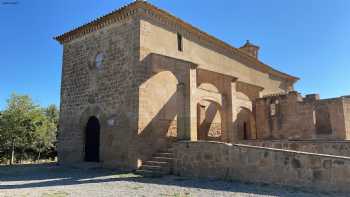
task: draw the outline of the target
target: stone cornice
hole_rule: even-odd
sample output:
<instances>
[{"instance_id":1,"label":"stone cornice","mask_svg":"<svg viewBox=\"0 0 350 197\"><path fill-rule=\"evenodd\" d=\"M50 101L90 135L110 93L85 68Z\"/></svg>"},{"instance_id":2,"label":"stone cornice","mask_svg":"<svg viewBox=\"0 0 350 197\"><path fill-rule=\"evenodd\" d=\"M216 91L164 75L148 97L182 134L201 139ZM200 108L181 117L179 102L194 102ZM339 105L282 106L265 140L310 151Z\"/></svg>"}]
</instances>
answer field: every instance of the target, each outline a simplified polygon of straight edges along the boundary
<instances>
[{"instance_id":1,"label":"stone cornice","mask_svg":"<svg viewBox=\"0 0 350 197\"><path fill-rule=\"evenodd\" d=\"M248 83L241 81L237 81L237 84L242 84L247 86L258 90L259 92L264 90L265 88L260 86Z\"/></svg>"},{"instance_id":2,"label":"stone cornice","mask_svg":"<svg viewBox=\"0 0 350 197\"><path fill-rule=\"evenodd\" d=\"M174 16L169 13L154 6L144 1L136 1L126 5L114 11L91 22L74 29L66 33L54 38L62 44L66 43L74 39L95 31L109 25L123 20L137 13L142 15L145 14L151 17L160 19L161 20L167 20L167 23L172 23L201 38L223 49L231 52L241 58L251 63L259 66L263 71L268 73L285 79L294 83L300 79L298 78L279 71L266 64L265 64L251 56L238 49L199 29ZM144 14L136 11L140 8L145 10Z\"/></svg>"},{"instance_id":3,"label":"stone cornice","mask_svg":"<svg viewBox=\"0 0 350 197\"><path fill-rule=\"evenodd\" d=\"M226 78L230 80L231 82L235 82L239 79L238 78L231 75L226 74L222 73L220 73L209 70L201 68L198 68L198 70L204 72L208 72L212 74L213 75L218 75L224 78Z\"/></svg>"},{"instance_id":4,"label":"stone cornice","mask_svg":"<svg viewBox=\"0 0 350 197\"><path fill-rule=\"evenodd\" d=\"M143 3L139 1L135 1L135 2L126 5L108 14L98 18L92 21L65 33L53 38L62 44L66 43L74 39L90 33L117 22L122 21L131 16L134 15L137 9Z\"/></svg>"}]
</instances>

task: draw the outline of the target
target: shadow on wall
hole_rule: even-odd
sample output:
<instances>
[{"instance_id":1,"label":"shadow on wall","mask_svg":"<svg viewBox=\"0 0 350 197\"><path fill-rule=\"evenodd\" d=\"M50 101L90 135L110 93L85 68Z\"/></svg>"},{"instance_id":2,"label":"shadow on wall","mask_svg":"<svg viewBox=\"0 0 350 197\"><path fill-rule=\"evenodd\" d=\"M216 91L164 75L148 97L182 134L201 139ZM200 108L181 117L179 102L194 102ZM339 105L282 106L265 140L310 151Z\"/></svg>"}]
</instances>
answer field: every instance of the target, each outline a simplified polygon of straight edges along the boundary
<instances>
[{"instance_id":1,"label":"shadow on wall","mask_svg":"<svg viewBox=\"0 0 350 197\"><path fill-rule=\"evenodd\" d=\"M189 117L190 104L189 97L191 88L198 88L203 83L211 84L213 89L221 90L214 93L216 96L220 95L223 100L227 86L223 83L232 83L232 78L224 78L211 74L196 70L197 66L190 62L185 61L157 54L150 54L143 59L135 68L134 79L130 81L128 93L129 97L123 98L123 101L117 114L101 115L99 119L101 123L101 134L108 133L101 136L101 149L102 161L106 162L106 166L125 167L128 169L136 169L146 160L150 158L157 151L167 148L171 142L177 139L184 139L184 132L189 132L187 128L192 127ZM209 103L202 117L204 124L198 125L197 132L204 133L206 139L220 141L223 135L226 131L228 125L236 125L236 122L227 122L226 117L221 106L218 102L224 102L196 98L197 104L204 101ZM94 112L102 114L102 110L98 106L96 110L92 110L88 113L83 113L83 116L95 116ZM248 116L246 128L249 132L255 123ZM190 76L199 78L195 87L191 87L190 80ZM110 126L110 118L118 120L115 126ZM201 89L202 93L209 90ZM249 137L254 134L248 134Z\"/></svg>"},{"instance_id":2,"label":"shadow on wall","mask_svg":"<svg viewBox=\"0 0 350 197\"><path fill-rule=\"evenodd\" d=\"M133 142L130 142L130 150L134 151L131 155L129 151L129 158L136 168L144 161L148 159L156 152L167 147L173 141L177 139L182 139L183 132L188 132L186 128L191 124L188 116L190 108L189 103L190 88L199 88L198 91L207 91L216 95L221 95L222 101L211 100L199 93L196 95L197 117L197 134L199 140L223 141L223 136L233 136L236 134L224 132L235 132L232 130L228 130L227 126L232 125L233 130L238 130L234 126L241 125L240 131L242 134L241 138L256 139L255 119L251 111L245 108L241 108L238 118L235 122L227 122L229 117L221 106L224 102L226 91L231 91L231 86L227 86L226 83L231 83L233 78L213 73L210 74L204 70L196 69L198 67L190 62L185 61L157 54L150 54L143 59L140 63L137 76L142 76L135 80L138 88L136 99L136 117L137 131L133 133ZM197 79L196 87L191 87L190 82L191 78L191 74L195 74Z\"/></svg>"},{"instance_id":3,"label":"shadow on wall","mask_svg":"<svg viewBox=\"0 0 350 197\"><path fill-rule=\"evenodd\" d=\"M184 116L189 113L190 75L194 71L198 77L199 73L193 69L197 66L192 63L170 57L154 54L150 54L139 63L142 69L138 70L140 78L136 79L137 83L134 87L138 87L138 94L135 99L139 99L134 103L137 103L136 109L138 129L133 135L134 142L130 142L133 147L131 150L135 150L131 159L133 163L137 163L138 167L142 161L149 159L156 151L167 148L171 142L175 140L179 137L182 138L183 133L178 133L182 128L186 128L190 123ZM209 101L208 107L204 115L205 124L202 124L199 130L204 131L207 140L220 140L222 128L222 114L218 113L221 107L217 104ZM201 84L196 84L196 88Z\"/></svg>"},{"instance_id":4,"label":"shadow on wall","mask_svg":"<svg viewBox=\"0 0 350 197\"><path fill-rule=\"evenodd\" d=\"M228 77L198 69L193 63L157 54L150 54L143 59L135 68L134 79L129 81L126 98L122 98L122 104L116 114L104 114L102 108L97 105L83 113L81 120L84 120L81 125L86 126L86 122L90 116L97 116L101 124L101 160L107 166L131 169L137 169L141 165L143 161L150 159L153 154L160 150L167 148L171 142L180 139L187 139L189 127L193 128L190 121L190 97L191 88L198 88L198 95L194 98L197 102L195 106L204 105L206 109L201 112L196 112L194 108L194 113L200 113L191 116L197 116L197 133L200 140L223 141L225 136L235 136L236 126L241 126L240 130L242 138L255 139L256 134L255 129L255 122L251 111L242 108L236 121L232 123L228 110L223 108L230 105L224 105L225 95L231 89L232 77ZM191 77L197 77L197 83L190 83ZM215 98L208 97L206 93L215 95ZM113 120L117 120L115 124Z\"/></svg>"},{"instance_id":5,"label":"shadow on wall","mask_svg":"<svg viewBox=\"0 0 350 197\"><path fill-rule=\"evenodd\" d=\"M140 161L150 159L151 155L160 149L165 148L169 142L173 140L177 135L177 118L181 97L178 90L180 82L179 78L183 81L184 70L173 65L151 65L152 61L152 56L148 55L140 64L138 68L134 68L136 73L133 73L134 79L130 80L125 80L124 89L121 94L126 96L117 97L121 100L118 111L108 114L106 109L99 105L98 101L91 102L89 106L82 114L80 118L79 129L83 134L81 147L77 144L76 149L83 153L83 157L79 159L70 158L66 158L69 153L62 154L62 160L83 161L86 156L86 146L87 142L85 136L88 120L92 117L96 117L101 124L101 140L98 148L93 147L93 151L100 149L100 154L101 158L94 159L94 161L100 160L107 166L112 168L135 169L139 167ZM173 74L177 72L177 76Z\"/></svg>"},{"instance_id":6,"label":"shadow on wall","mask_svg":"<svg viewBox=\"0 0 350 197\"><path fill-rule=\"evenodd\" d=\"M157 151L166 147L173 139L177 137L178 118L179 112L183 111L185 107L184 102L185 95L183 89L184 84L188 84L188 76L190 63L162 56L158 56L158 61L154 61L155 55L148 55L133 68L133 80L124 80L120 86L124 90L118 90L122 96L115 98L120 100L117 111L111 113L100 104L98 99L93 100L82 114L80 118L79 126L82 136L81 143L77 144L76 148L82 156L80 159L67 157L73 154L67 153L63 153L61 157L62 161L66 160L75 162L83 161L86 154L85 148L86 144L85 136L86 128L89 118L93 117L97 117L101 125L100 147L92 149L100 149L100 156L99 160L107 167L129 169L135 169L139 167L141 162L148 159ZM101 88L108 89L108 86L101 86ZM160 57L162 61L159 61Z\"/></svg>"},{"instance_id":7,"label":"shadow on wall","mask_svg":"<svg viewBox=\"0 0 350 197\"><path fill-rule=\"evenodd\" d=\"M197 116L197 127L198 131L197 132L198 140L220 141L222 136L222 111L221 106L217 103L212 101L202 100L204 101L200 101L197 105L197 111L198 109Z\"/></svg>"},{"instance_id":8,"label":"shadow on wall","mask_svg":"<svg viewBox=\"0 0 350 197\"><path fill-rule=\"evenodd\" d=\"M132 141L129 146L132 146L133 153L129 155L129 160L135 168L138 168L142 162L148 159L156 152L169 146L169 144L177 138L178 118L179 113L184 107L184 98L185 96L181 89L182 89L186 79L185 77L187 69L185 65L179 65L175 66L173 60L169 58L165 58L165 61L154 63L153 61L154 55L149 55L141 61L139 66L143 68L138 70L138 74L139 78L135 79L136 83L135 87L138 87L138 95L135 97L137 106L135 107L137 116L134 127L137 128L133 133Z\"/></svg>"}]
</instances>

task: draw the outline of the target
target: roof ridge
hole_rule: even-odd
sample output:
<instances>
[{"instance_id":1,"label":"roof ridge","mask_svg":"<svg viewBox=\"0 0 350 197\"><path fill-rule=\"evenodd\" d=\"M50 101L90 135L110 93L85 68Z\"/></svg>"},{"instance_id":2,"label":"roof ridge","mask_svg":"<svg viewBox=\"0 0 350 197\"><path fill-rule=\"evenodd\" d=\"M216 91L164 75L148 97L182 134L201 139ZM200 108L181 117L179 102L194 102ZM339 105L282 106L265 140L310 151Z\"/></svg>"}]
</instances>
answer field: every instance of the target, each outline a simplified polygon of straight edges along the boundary
<instances>
[{"instance_id":1,"label":"roof ridge","mask_svg":"<svg viewBox=\"0 0 350 197\"><path fill-rule=\"evenodd\" d=\"M109 20L112 19L112 16L120 14L120 18L119 16L118 19L127 16L129 16L127 12L130 11L134 11L142 5L147 6L146 8L153 9L165 15L171 19L173 19L175 23L179 23L185 28L193 33L197 33L201 34L207 38L210 42L214 42L220 46L225 48L231 50L248 61L259 64L264 68L278 75L281 75L290 80L295 81L299 80L299 78L292 76L288 74L275 69L268 65L253 57L252 57L241 50L209 34L173 15L167 11L159 8L152 4L145 1L136 0L136 1L127 4L105 15L99 17L72 30L53 38L61 43L63 43L72 39L81 33L84 35L100 28L104 27ZM93 29L86 29L90 26L94 26ZM112 22L116 22L115 17ZM98 23L102 22L102 24Z\"/></svg>"},{"instance_id":2,"label":"roof ridge","mask_svg":"<svg viewBox=\"0 0 350 197\"><path fill-rule=\"evenodd\" d=\"M102 20L112 16L115 14L125 11L126 11L127 8L131 8L129 7L140 3L146 3L143 1L133 1L135 2L128 3L116 9L115 9L108 13L102 16L100 16L91 21L77 27L67 32L62 34L55 37L53 38L61 43L65 42L64 41L64 37L67 36L69 35L67 34L73 34L78 31L81 30L90 25L94 25L94 24L99 22Z\"/></svg>"},{"instance_id":3,"label":"roof ridge","mask_svg":"<svg viewBox=\"0 0 350 197\"><path fill-rule=\"evenodd\" d=\"M204 31L184 21L180 18L173 15L167 11L159 8L145 1L141 1L144 3L161 12L168 15L169 17L173 17L174 18L180 22L188 26L198 32L204 34L204 35L209 37L209 38L219 42L227 47L231 48L232 49L240 55L241 55L247 58L251 61L256 62L259 64L263 65L265 67L269 68L270 70L279 74L287 76L295 81L299 80L299 78L297 77L292 76L288 74L275 69L259 60L253 57L252 57L241 50L240 49L233 46L232 45L225 42L220 39L216 38L215 36L211 35Z\"/></svg>"}]
</instances>

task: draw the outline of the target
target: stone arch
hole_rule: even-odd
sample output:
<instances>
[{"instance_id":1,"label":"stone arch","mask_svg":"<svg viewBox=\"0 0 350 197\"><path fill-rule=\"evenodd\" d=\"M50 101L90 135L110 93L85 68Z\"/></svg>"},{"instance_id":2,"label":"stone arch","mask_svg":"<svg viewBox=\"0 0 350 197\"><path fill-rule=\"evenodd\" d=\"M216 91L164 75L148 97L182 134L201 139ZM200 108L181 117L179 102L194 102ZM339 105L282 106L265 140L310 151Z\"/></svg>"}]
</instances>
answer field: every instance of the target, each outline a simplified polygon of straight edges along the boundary
<instances>
[{"instance_id":1,"label":"stone arch","mask_svg":"<svg viewBox=\"0 0 350 197\"><path fill-rule=\"evenodd\" d=\"M85 160L85 154L86 148L85 150L86 128L88 123L90 119L90 118L94 117L98 120L99 124L99 136L100 134L99 143L99 151L98 153L100 162L103 162L104 158L105 149L106 149L105 145L106 135L105 135L107 128L107 117L106 115L100 106L96 105L91 105L88 107L81 113L79 123L79 127L81 139L81 145L80 149L81 155L80 160L83 161Z\"/></svg>"},{"instance_id":2,"label":"stone arch","mask_svg":"<svg viewBox=\"0 0 350 197\"><path fill-rule=\"evenodd\" d=\"M223 141L222 140L222 138L224 134L224 123L223 118L224 120L224 115L222 110L222 106L214 99L207 98L203 98L198 102L197 103L197 136L198 140Z\"/></svg>"},{"instance_id":3,"label":"stone arch","mask_svg":"<svg viewBox=\"0 0 350 197\"><path fill-rule=\"evenodd\" d=\"M197 103L202 102L200 101L205 101L212 102L219 106L221 110L222 106L221 94L220 97L208 96L201 96L197 97Z\"/></svg>"},{"instance_id":4,"label":"stone arch","mask_svg":"<svg viewBox=\"0 0 350 197\"><path fill-rule=\"evenodd\" d=\"M166 69L158 69L153 75L140 85L139 94L140 99L139 102L139 129L138 134L140 135L147 136L151 135L155 138L162 137L177 137L177 122L179 103L183 99L179 97L178 87L181 83L179 80L178 76L171 71Z\"/></svg>"},{"instance_id":5,"label":"stone arch","mask_svg":"<svg viewBox=\"0 0 350 197\"><path fill-rule=\"evenodd\" d=\"M255 119L253 113L249 109L244 107L240 107L239 112L237 116L237 123L238 139L243 140L247 140L256 139L257 137L256 130L256 126Z\"/></svg>"},{"instance_id":6,"label":"stone arch","mask_svg":"<svg viewBox=\"0 0 350 197\"><path fill-rule=\"evenodd\" d=\"M172 74L177 80L180 83L188 83L188 76L190 72L190 68L191 69L196 67L196 65L190 64L187 62L182 65L180 64L176 64L178 65L174 66L174 61L168 57L165 57L154 54L152 54L152 56L150 60L153 61L153 62L148 70L147 76L147 80L158 74L164 72L168 72Z\"/></svg>"},{"instance_id":7,"label":"stone arch","mask_svg":"<svg viewBox=\"0 0 350 197\"><path fill-rule=\"evenodd\" d=\"M220 93L218 92L220 92L218 88L218 86L217 88L214 84L210 83L201 83L198 87L198 88L212 92Z\"/></svg>"}]
</instances>

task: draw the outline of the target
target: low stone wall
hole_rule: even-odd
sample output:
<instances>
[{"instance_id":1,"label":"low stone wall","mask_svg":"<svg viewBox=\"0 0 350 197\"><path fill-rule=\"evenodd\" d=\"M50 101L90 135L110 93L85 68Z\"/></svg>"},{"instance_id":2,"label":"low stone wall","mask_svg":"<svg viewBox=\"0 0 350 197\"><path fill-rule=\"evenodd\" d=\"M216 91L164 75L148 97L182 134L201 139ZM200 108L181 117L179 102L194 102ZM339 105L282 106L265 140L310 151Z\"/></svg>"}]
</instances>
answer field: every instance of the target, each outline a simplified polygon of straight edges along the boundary
<instances>
[{"instance_id":1,"label":"low stone wall","mask_svg":"<svg viewBox=\"0 0 350 197\"><path fill-rule=\"evenodd\" d=\"M282 149L299 151L306 152L331 155L339 156L343 156L350 157L350 141L323 141L317 140L295 141L285 141L275 140L277 141L269 140L248 140L239 142L248 145L264 147Z\"/></svg>"},{"instance_id":2,"label":"low stone wall","mask_svg":"<svg viewBox=\"0 0 350 197\"><path fill-rule=\"evenodd\" d=\"M174 174L183 176L209 178L255 182L302 187L324 191L350 192L350 157L340 157L284 150L243 145L235 145L217 142L205 142L199 141L197 142L178 142L174 144L174 154L175 158L174 169Z\"/></svg>"}]
</instances>

